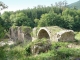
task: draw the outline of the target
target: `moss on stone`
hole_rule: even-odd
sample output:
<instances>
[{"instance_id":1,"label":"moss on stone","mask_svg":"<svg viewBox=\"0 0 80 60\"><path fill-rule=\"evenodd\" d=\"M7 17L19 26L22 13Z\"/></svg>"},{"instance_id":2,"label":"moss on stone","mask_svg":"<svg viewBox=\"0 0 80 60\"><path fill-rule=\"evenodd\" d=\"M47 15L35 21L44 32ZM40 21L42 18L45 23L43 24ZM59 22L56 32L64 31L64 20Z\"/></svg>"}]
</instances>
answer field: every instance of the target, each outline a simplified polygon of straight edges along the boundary
<instances>
[{"instance_id":1,"label":"moss on stone","mask_svg":"<svg viewBox=\"0 0 80 60\"><path fill-rule=\"evenodd\" d=\"M32 29L30 28L32 27L22 26L21 27L22 32L27 33L31 33Z\"/></svg>"}]
</instances>

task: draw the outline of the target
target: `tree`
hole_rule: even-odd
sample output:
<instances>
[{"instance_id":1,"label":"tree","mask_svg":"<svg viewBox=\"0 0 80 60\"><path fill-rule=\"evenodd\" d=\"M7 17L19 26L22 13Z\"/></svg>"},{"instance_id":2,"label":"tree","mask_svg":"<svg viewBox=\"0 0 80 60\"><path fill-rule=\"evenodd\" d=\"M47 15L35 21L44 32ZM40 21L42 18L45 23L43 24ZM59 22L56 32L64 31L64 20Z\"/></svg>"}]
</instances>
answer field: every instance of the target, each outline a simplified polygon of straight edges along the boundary
<instances>
[{"instance_id":1,"label":"tree","mask_svg":"<svg viewBox=\"0 0 80 60\"><path fill-rule=\"evenodd\" d=\"M55 3L55 6L59 8L63 8L67 6L67 1L65 0L64 1L60 1Z\"/></svg>"},{"instance_id":2,"label":"tree","mask_svg":"<svg viewBox=\"0 0 80 60\"><path fill-rule=\"evenodd\" d=\"M5 34L5 32L4 29L5 31L4 26L3 28L0 24L0 39L4 38Z\"/></svg>"},{"instance_id":3,"label":"tree","mask_svg":"<svg viewBox=\"0 0 80 60\"><path fill-rule=\"evenodd\" d=\"M63 11L62 14L62 19L63 19L65 24L64 25L63 27L66 28L76 30L74 29L79 29L77 28L73 28L75 27L79 27L80 26L79 21L80 23L79 18L80 20L78 13L76 9L67 9Z\"/></svg>"},{"instance_id":4,"label":"tree","mask_svg":"<svg viewBox=\"0 0 80 60\"><path fill-rule=\"evenodd\" d=\"M39 20L40 19L34 19L35 25L36 26L38 26Z\"/></svg>"},{"instance_id":5,"label":"tree","mask_svg":"<svg viewBox=\"0 0 80 60\"><path fill-rule=\"evenodd\" d=\"M72 29L73 27L74 22L74 18L69 15L65 16L66 15L62 16L62 19L64 22L62 27L69 29Z\"/></svg>"},{"instance_id":6,"label":"tree","mask_svg":"<svg viewBox=\"0 0 80 60\"><path fill-rule=\"evenodd\" d=\"M7 32L11 26L12 26L10 18L10 14L11 16L10 12L4 12L1 16L2 20L3 18L4 24L3 22L4 27L6 30Z\"/></svg>"},{"instance_id":7,"label":"tree","mask_svg":"<svg viewBox=\"0 0 80 60\"><path fill-rule=\"evenodd\" d=\"M5 29L4 24L5 24L2 18L1 17L0 15L0 38L1 40L4 36L5 34L5 30L4 32ZM8 7L9 6L7 6L2 2L0 0L0 10L2 10Z\"/></svg>"},{"instance_id":8,"label":"tree","mask_svg":"<svg viewBox=\"0 0 80 60\"><path fill-rule=\"evenodd\" d=\"M17 26L23 26L21 25L26 26L32 26L33 24L33 23L29 17L28 19L28 16L21 12L21 13L12 14L10 17L12 23L16 25Z\"/></svg>"},{"instance_id":9,"label":"tree","mask_svg":"<svg viewBox=\"0 0 80 60\"><path fill-rule=\"evenodd\" d=\"M43 14L40 19L38 25L39 26L55 26L56 25L61 26L60 23L62 23L60 16L61 15L57 15L57 14L53 12L48 12L50 13Z\"/></svg>"},{"instance_id":10,"label":"tree","mask_svg":"<svg viewBox=\"0 0 80 60\"><path fill-rule=\"evenodd\" d=\"M8 6L4 4L4 3L0 1L0 10L2 10L6 8L8 8Z\"/></svg>"},{"instance_id":11,"label":"tree","mask_svg":"<svg viewBox=\"0 0 80 60\"><path fill-rule=\"evenodd\" d=\"M5 30L4 32L5 28L4 30L4 24L3 26L4 22L0 16L0 39L4 37L5 35Z\"/></svg>"},{"instance_id":12,"label":"tree","mask_svg":"<svg viewBox=\"0 0 80 60\"><path fill-rule=\"evenodd\" d=\"M73 26L73 29L79 31L80 31L80 19L79 15L76 15L74 18L74 22L75 22Z\"/></svg>"}]
</instances>

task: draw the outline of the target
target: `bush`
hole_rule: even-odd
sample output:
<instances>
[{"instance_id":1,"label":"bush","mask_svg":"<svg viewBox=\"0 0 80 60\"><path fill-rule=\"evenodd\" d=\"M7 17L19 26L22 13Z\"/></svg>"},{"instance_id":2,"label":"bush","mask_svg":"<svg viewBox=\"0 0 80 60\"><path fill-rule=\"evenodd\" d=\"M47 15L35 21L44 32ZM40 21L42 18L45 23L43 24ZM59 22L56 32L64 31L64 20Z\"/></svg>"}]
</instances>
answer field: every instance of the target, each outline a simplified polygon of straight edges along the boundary
<instances>
[{"instance_id":1,"label":"bush","mask_svg":"<svg viewBox=\"0 0 80 60\"><path fill-rule=\"evenodd\" d=\"M32 54L31 50L32 42L27 45L25 51L26 49L26 56L30 56Z\"/></svg>"},{"instance_id":2,"label":"bush","mask_svg":"<svg viewBox=\"0 0 80 60\"><path fill-rule=\"evenodd\" d=\"M75 49L62 47L63 48L59 48L56 52L57 56L56 54L55 58L60 57L60 59L65 59L66 60L66 59L70 60L71 57L80 57L80 49Z\"/></svg>"},{"instance_id":3,"label":"bush","mask_svg":"<svg viewBox=\"0 0 80 60\"><path fill-rule=\"evenodd\" d=\"M25 56L26 53L25 48L18 45L19 46L15 46L15 47L9 49L6 54L7 56L7 60L22 60L26 58L26 54Z\"/></svg>"},{"instance_id":4,"label":"bush","mask_svg":"<svg viewBox=\"0 0 80 60\"><path fill-rule=\"evenodd\" d=\"M68 43L66 42L62 43L64 42L52 42L51 49L53 50L54 49L58 49L60 47L67 47Z\"/></svg>"},{"instance_id":5,"label":"bush","mask_svg":"<svg viewBox=\"0 0 80 60\"><path fill-rule=\"evenodd\" d=\"M7 60L7 58L8 54L7 56L9 47L8 45L3 45L5 46L0 46L0 60Z\"/></svg>"},{"instance_id":6,"label":"bush","mask_svg":"<svg viewBox=\"0 0 80 60\"><path fill-rule=\"evenodd\" d=\"M80 32L77 32L75 35L75 39L78 40L80 40Z\"/></svg>"},{"instance_id":7,"label":"bush","mask_svg":"<svg viewBox=\"0 0 80 60\"><path fill-rule=\"evenodd\" d=\"M0 25L0 39L3 38L4 38L5 34L4 28Z\"/></svg>"},{"instance_id":8,"label":"bush","mask_svg":"<svg viewBox=\"0 0 80 60\"><path fill-rule=\"evenodd\" d=\"M0 60L6 60L6 53L4 49L6 47L0 47Z\"/></svg>"},{"instance_id":9,"label":"bush","mask_svg":"<svg viewBox=\"0 0 80 60\"><path fill-rule=\"evenodd\" d=\"M51 46L51 49L44 53L41 53L37 55L32 55L31 48L31 46L35 45L37 43L41 43L39 42L44 43L41 45L43 45L47 44L45 38L42 42L42 40L36 41L30 43L25 46L24 44L24 46L18 45L13 47L7 46L0 47L0 60L73 60L77 58L78 57L80 57L80 49L77 49L73 48L75 49L71 48L67 48L67 45L70 43L62 42L53 42Z\"/></svg>"}]
</instances>

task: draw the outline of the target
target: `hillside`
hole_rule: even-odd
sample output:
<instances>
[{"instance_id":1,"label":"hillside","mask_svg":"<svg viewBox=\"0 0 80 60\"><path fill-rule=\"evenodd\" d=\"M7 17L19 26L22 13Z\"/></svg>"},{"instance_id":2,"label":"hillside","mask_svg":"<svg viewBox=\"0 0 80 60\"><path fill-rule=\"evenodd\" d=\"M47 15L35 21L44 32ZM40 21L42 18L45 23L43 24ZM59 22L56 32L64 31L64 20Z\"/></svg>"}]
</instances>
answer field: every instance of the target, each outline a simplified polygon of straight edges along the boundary
<instances>
[{"instance_id":1,"label":"hillside","mask_svg":"<svg viewBox=\"0 0 80 60\"><path fill-rule=\"evenodd\" d=\"M15 45L16 44L9 46L7 45L0 47L0 60L80 60L80 40L79 35L80 37L80 32L75 32L75 35L76 39L79 39L74 42L52 42L50 45L49 41L48 43L46 39L37 40L33 42L30 42L26 43L25 41L25 44L21 43L23 44L19 44ZM38 44L40 47L40 48L41 50L37 49L35 49L41 53L35 54L33 54L31 49L33 49L30 47L35 46L36 43L36 47ZM44 47L47 46L46 48L43 48L44 50L41 49L43 47ZM48 51L43 51L45 50L47 50ZM49 50L46 49L49 48Z\"/></svg>"},{"instance_id":2,"label":"hillside","mask_svg":"<svg viewBox=\"0 0 80 60\"><path fill-rule=\"evenodd\" d=\"M69 8L73 8L74 7L78 9L80 9L80 1L76 1L78 2L75 2L71 4L68 5Z\"/></svg>"}]
</instances>

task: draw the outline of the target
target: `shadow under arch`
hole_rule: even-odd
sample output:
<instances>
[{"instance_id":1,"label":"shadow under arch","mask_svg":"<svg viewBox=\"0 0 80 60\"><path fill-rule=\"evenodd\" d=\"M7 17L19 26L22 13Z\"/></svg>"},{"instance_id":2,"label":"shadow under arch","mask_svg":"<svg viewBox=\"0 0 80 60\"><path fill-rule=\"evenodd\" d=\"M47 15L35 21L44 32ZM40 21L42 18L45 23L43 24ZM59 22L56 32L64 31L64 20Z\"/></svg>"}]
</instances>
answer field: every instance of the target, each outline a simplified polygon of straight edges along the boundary
<instances>
[{"instance_id":1,"label":"shadow under arch","mask_svg":"<svg viewBox=\"0 0 80 60\"><path fill-rule=\"evenodd\" d=\"M50 39L50 34L48 30L44 28L42 28L38 31L37 36L37 38L40 39L44 38L49 39Z\"/></svg>"}]
</instances>

